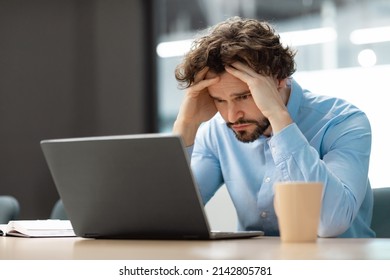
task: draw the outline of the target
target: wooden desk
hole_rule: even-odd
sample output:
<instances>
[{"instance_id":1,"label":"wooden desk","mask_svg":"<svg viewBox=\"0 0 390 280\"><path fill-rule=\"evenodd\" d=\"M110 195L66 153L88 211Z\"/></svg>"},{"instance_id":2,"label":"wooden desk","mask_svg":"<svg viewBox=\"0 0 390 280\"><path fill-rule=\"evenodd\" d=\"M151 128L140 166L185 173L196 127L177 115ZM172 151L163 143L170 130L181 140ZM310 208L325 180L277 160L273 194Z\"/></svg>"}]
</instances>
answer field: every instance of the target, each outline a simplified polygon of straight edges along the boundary
<instances>
[{"instance_id":1,"label":"wooden desk","mask_svg":"<svg viewBox=\"0 0 390 280\"><path fill-rule=\"evenodd\" d=\"M32 238L0 237L0 259L7 259L11 260L20 259L28 260L33 259L43 260L50 259L57 260L86 259L90 260L109 259L119 260L126 259L148 260L153 259L178 260L241 259L246 260L265 259L270 260L289 259L304 260L309 259L320 260L324 259L339 260L345 259L352 260L390 260L390 239L318 239L317 243L285 244L281 243L278 237L264 237L248 239L209 241L170 241L148 240L99 240L76 238Z\"/></svg>"}]
</instances>

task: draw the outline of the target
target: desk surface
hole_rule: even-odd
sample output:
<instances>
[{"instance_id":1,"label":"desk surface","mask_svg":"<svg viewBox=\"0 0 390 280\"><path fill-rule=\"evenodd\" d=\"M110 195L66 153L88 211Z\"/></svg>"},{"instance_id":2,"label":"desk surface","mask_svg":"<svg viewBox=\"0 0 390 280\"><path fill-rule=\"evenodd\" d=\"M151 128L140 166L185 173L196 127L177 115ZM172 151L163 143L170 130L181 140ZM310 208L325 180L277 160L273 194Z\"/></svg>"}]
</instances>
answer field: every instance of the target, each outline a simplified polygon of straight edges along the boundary
<instances>
[{"instance_id":1,"label":"desk surface","mask_svg":"<svg viewBox=\"0 0 390 280\"><path fill-rule=\"evenodd\" d=\"M247 239L208 241L190 241L170 240L166 241L154 240L98 240L78 238L34 238L0 237L0 259L22 259L26 260L35 259L43 260L50 259L58 260L83 259L93 260L98 259L135 259L139 260L158 259L174 260L179 259L185 260L214 259L256 259L279 260L296 259L300 260L311 259L319 260L324 259L340 260L345 259L352 260L383 259L390 260L390 239L355 239L321 238L315 243L282 243L278 237L263 237Z\"/></svg>"}]
</instances>

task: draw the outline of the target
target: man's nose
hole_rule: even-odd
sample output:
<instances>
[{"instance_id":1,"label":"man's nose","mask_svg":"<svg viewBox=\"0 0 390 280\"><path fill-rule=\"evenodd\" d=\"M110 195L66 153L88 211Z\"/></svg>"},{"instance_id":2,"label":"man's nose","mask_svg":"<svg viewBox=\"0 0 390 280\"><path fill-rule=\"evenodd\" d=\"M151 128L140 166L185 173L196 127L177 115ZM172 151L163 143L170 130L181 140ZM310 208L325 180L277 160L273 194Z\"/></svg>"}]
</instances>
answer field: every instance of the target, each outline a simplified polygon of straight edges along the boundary
<instances>
[{"instance_id":1,"label":"man's nose","mask_svg":"<svg viewBox=\"0 0 390 280\"><path fill-rule=\"evenodd\" d=\"M230 123L234 123L240 119L243 118L244 114L244 113L241 108L232 102L232 103L229 104L228 109L228 120Z\"/></svg>"}]
</instances>

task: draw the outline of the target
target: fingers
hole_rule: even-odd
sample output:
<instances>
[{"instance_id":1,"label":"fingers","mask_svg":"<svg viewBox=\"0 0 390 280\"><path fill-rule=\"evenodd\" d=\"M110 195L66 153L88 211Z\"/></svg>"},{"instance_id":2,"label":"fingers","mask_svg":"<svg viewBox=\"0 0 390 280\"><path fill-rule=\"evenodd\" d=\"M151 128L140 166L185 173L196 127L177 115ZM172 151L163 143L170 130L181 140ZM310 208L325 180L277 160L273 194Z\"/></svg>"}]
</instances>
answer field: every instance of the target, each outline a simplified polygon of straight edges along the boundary
<instances>
[{"instance_id":1,"label":"fingers","mask_svg":"<svg viewBox=\"0 0 390 280\"><path fill-rule=\"evenodd\" d=\"M217 77L216 77L209 79L202 80L199 82L193 85L192 88L196 89L201 90L214 84L218 82L220 78L218 75Z\"/></svg>"},{"instance_id":2,"label":"fingers","mask_svg":"<svg viewBox=\"0 0 390 280\"><path fill-rule=\"evenodd\" d=\"M209 67L206 67L197 73L194 80L194 84L191 87L192 90L197 91L201 91L206 88L218 82L220 78L217 76L212 78L206 79L206 76L209 70Z\"/></svg>"},{"instance_id":3,"label":"fingers","mask_svg":"<svg viewBox=\"0 0 390 280\"><path fill-rule=\"evenodd\" d=\"M267 82L267 83L276 82L273 80L275 79L270 76L266 76L259 73L258 73L246 64L239 62L235 62L229 66L225 66L226 71L237 78L248 84L252 81L260 79Z\"/></svg>"},{"instance_id":4,"label":"fingers","mask_svg":"<svg viewBox=\"0 0 390 280\"><path fill-rule=\"evenodd\" d=\"M259 74L257 73L248 66L244 64L239 62L236 62L229 66L225 66L225 70L230 74L244 82L248 84L249 84L252 79L255 78L259 77Z\"/></svg>"},{"instance_id":5,"label":"fingers","mask_svg":"<svg viewBox=\"0 0 390 280\"><path fill-rule=\"evenodd\" d=\"M238 78L244 78L255 77L259 75L257 72L256 72L251 68L245 64L240 62L234 62L234 63L230 65L225 67L226 71L235 76Z\"/></svg>"},{"instance_id":6,"label":"fingers","mask_svg":"<svg viewBox=\"0 0 390 280\"><path fill-rule=\"evenodd\" d=\"M230 65L231 67L244 72L252 76L258 74L252 68L245 64L237 61L238 62L235 62Z\"/></svg>"},{"instance_id":7,"label":"fingers","mask_svg":"<svg viewBox=\"0 0 390 280\"><path fill-rule=\"evenodd\" d=\"M204 79L209 69L210 68L206 66L205 68L204 68L196 74L194 79L194 83L197 83Z\"/></svg>"}]
</instances>

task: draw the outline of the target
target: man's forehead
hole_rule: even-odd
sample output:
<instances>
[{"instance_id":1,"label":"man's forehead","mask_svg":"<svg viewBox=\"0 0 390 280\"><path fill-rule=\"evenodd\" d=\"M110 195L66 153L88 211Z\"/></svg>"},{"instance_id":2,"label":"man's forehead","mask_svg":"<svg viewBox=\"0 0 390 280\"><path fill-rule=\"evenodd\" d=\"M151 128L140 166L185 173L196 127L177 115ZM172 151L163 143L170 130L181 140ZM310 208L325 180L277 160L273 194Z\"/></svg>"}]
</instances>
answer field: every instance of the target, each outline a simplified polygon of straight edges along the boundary
<instances>
[{"instance_id":1,"label":"man's forehead","mask_svg":"<svg viewBox=\"0 0 390 280\"><path fill-rule=\"evenodd\" d=\"M209 93L214 97L220 97L224 96L225 98L229 96L232 97L239 95L247 94L249 91L247 84L227 72L225 72L221 74L217 74L213 73L208 76L206 74L206 79L209 79L219 75L220 79L217 83L216 83L208 87Z\"/></svg>"}]
</instances>

